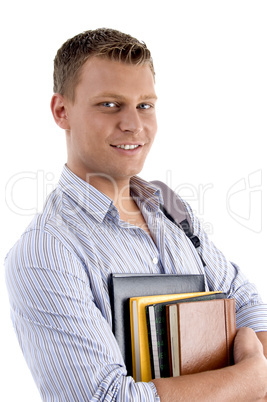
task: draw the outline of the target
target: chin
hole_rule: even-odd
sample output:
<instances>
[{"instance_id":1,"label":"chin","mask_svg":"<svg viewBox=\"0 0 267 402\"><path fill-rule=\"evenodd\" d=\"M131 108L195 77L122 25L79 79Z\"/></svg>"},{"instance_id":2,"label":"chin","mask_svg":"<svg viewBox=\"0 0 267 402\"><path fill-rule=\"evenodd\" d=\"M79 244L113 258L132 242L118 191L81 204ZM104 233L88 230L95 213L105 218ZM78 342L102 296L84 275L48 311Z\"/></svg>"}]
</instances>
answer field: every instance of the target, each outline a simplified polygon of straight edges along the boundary
<instances>
[{"instance_id":1,"label":"chin","mask_svg":"<svg viewBox=\"0 0 267 402\"><path fill-rule=\"evenodd\" d=\"M132 179L130 178L137 175L143 170L141 169L136 169L132 170L128 172L124 172L123 175L119 175L122 176L119 178L124 179Z\"/></svg>"}]
</instances>

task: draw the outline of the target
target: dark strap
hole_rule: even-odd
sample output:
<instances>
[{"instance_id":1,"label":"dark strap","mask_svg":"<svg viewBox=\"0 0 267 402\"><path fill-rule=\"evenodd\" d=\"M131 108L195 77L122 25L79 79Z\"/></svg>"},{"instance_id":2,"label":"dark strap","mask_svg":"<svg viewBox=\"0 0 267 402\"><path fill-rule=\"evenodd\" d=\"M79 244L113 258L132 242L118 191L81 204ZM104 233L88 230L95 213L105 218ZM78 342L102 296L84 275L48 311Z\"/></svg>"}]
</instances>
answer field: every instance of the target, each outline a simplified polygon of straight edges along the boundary
<instances>
[{"instance_id":1,"label":"dark strap","mask_svg":"<svg viewBox=\"0 0 267 402\"><path fill-rule=\"evenodd\" d=\"M200 245L200 241L198 237L193 233L193 227L191 219L189 214L182 201L173 190L169 188L166 184L160 181L152 181L151 183L157 187L161 189L162 194L164 202L164 205L161 205L160 207L162 211L168 219L182 229L186 235L194 245L204 266L206 265L200 253L199 249Z\"/></svg>"},{"instance_id":2,"label":"dark strap","mask_svg":"<svg viewBox=\"0 0 267 402\"><path fill-rule=\"evenodd\" d=\"M164 183L160 181L152 181L151 183L157 187L161 190L164 202L164 209L169 215L173 219L169 219L178 224L182 224L182 228L186 234L193 234L193 227L190 216L185 206L182 201L173 190Z\"/></svg>"}]
</instances>

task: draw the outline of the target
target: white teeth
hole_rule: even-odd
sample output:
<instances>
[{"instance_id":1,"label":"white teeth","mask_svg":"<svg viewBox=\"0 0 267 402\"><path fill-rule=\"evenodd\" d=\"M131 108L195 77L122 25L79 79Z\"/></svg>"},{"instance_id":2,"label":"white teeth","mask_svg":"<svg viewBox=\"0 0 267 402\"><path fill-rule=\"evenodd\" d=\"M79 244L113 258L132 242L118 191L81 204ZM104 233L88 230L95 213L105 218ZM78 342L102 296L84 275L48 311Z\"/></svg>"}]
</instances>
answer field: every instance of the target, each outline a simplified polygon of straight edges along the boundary
<instances>
[{"instance_id":1,"label":"white teeth","mask_svg":"<svg viewBox=\"0 0 267 402\"><path fill-rule=\"evenodd\" d=\"M115 147L120 148L127 150L132 149L138 148L137 147L140 145L131 145L125 144L127 145L118 145Z\"/></svg>"}]
</instances>

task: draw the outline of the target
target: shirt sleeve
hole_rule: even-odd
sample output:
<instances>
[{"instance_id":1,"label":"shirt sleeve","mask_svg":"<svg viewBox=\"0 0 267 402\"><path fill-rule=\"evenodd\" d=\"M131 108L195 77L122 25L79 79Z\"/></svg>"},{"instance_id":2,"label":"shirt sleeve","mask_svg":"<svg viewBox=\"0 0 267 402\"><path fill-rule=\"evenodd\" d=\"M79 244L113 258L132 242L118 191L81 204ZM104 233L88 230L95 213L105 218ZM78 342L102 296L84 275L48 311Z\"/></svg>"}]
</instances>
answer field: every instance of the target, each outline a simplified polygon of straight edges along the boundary
<instances>
[{"instance_id":1,"label":"shirt sleeve","mask_svg":"<svg viewBox=\"0 0 267 402\"><path fill-rule=\"evenodd\" d=\"M263 331L267 331L267 304L264 304L254 284L250 283L237 265L227 260L223 253L210 241L207 235L201 226L199 219L194 215L190 206L184 201L183 201L188 211L192 221L195 235L200 239L200 254L206 265L204 269L208 285L210 290L219 290L227 293L229 298L234 298L236 303L236 317L237 327L250 327L256 332Z\"/></svg>"},{"instance_id":2,"label":"shirt sleeve","mask_svg":"<svg viewBox=\"0 0 267 402\"><path fill-rule=\"evenodd\" d=\"M43 400L48 401L142 401L146 402L159 401L154 383L134 382L133 378L128 376L120 351L109 324L97 306L92 293L86 270L81 261L55 238L48 234L37 230L33 230L26 233L9 253L6 260L6 280L10 300L12 321L23 353Z\"/></svg>"}]
</instances>

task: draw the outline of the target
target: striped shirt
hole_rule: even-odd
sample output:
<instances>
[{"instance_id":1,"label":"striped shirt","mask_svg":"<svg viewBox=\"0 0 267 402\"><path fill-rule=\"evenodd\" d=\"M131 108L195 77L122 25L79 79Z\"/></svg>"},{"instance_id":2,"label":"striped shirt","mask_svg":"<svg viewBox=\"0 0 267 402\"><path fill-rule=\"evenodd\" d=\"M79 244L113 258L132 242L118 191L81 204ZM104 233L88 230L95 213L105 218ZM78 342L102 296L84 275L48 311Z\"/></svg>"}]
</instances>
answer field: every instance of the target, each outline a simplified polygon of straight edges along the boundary
<instances>
[{"instance_id":1,"label":"striped shirt","mask_svg":"<svg viewBox=\"0 0 267 402\"><path fill-rule=\"evenodd\" d=\"M42 213L37 215L21 237L8 254L6 260L6 279L10 300L12 321L23 353L44 401L160 401L153 383L135 382L127 373L118 345L112 332L112 320L108 286L111 273L130 273L191 274L205 273L206 290L220 290L236 300L237 326L250 326L256 331L267 331L267 305L263 304L255 288L244 276L236 265L227 261L224 256L207 237L189 206L185 204L192 219L195 234L201 241L200 251L205 263L205 268L192 244L181 230L164 216L160 208L161 196L160 191L150 184L137 177L131 178L131 194L143 214L150 231L151 237L142 229L120 220L118 212L111 199L75 175L65 166L56 190L48 197Z\"/></svg>"}]
</instances>

